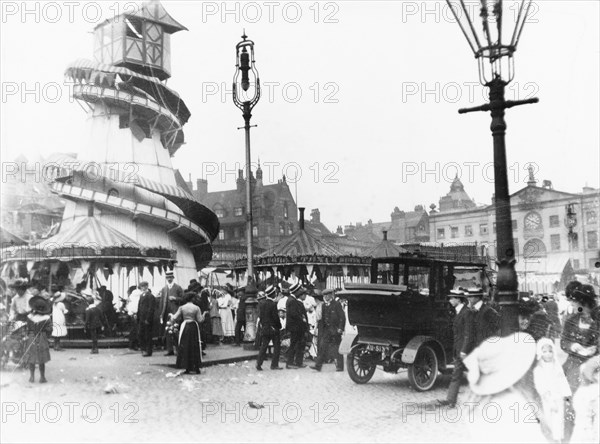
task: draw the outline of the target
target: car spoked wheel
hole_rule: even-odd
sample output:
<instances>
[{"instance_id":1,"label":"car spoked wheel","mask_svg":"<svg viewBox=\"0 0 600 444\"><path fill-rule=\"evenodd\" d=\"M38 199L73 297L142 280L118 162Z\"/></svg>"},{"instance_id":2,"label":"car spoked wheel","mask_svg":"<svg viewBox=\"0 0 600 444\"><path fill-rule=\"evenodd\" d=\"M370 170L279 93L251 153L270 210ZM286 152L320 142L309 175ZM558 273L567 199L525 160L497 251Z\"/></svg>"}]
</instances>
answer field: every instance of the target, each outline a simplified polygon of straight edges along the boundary
<instances>
[{"instance_id":1,"label":"car spoked wheel","mask_svg":"<svg viewBox=\"0 0 600 444\"><path fill-rule=\"evenodd\" d=\"M434 350L430 346L424 345L419 348L419 349L413 363L408 366L408 377L410 385L417 391L426 391L432 388L436 381L439 372L438 367L438 360Z\"/></svg>"},{"instance_id":2,"label":"car spoked wheel","mask_svg":"<svg viewBox=\"0 0 600 444\"><path fill-rule=\"evenodd\" d=\"M359 344L352 347L352 348L346 359L347 371L350 377L355 383L362 384L367 383L372 377L376 369L376 355L367 350L367 344Z\"/></svg>"}]
</instances>

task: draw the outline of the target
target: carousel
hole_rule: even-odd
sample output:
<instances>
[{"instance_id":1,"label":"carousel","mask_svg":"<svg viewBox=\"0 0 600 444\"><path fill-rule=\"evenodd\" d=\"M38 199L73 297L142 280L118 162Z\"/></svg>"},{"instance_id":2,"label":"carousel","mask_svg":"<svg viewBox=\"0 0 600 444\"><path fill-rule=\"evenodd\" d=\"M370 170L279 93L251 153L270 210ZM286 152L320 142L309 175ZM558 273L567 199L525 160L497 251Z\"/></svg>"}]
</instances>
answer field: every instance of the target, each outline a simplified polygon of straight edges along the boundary
<instances>
[{"instance_id":1,"label":"carousel","mask_svg":"<svg viewBox=\"0 0 600 444\"><path fill-rule=\"evenodd\" d=\"M254 267L257 274L255 278L257 282L262 282L263 286L282 282L299 280L306 284L310 283L318 289L333 288L342 288L344 282L368 282L369 278L370 256L357 256L344 254L337 245L332 242L318 238L305 230L304 219L304 208L299 208L300 215L299 230L273 247L254 258ZM246 273L247 263L245 258L237 261L232 265L238 279L243 280Z\"/></svg>"},{"instance_id":2,"label":"carousel","mask_svg":"<svg viewBox=\"0 0 600 444\"><path fill-rule=\"evenodd\" d=\"M114 341L125 338L129 331L131 319L126 310L127 290L132 283L137 283L144 278L152 277L150 284L167 270L172 269L177 261L176 251L164 248L147 248L92 216L78 220L68 229L36 245L3 248L1 261L2 265L1 274L9 281L26 275L31 283L45 289L51 294L58 290L65 293L67 336L67 342L85 339L83 332L85 313L88 303L82 292L86 289L99 292L104 302L106 322L105 337Z\"/></svg>"}]
</instances>

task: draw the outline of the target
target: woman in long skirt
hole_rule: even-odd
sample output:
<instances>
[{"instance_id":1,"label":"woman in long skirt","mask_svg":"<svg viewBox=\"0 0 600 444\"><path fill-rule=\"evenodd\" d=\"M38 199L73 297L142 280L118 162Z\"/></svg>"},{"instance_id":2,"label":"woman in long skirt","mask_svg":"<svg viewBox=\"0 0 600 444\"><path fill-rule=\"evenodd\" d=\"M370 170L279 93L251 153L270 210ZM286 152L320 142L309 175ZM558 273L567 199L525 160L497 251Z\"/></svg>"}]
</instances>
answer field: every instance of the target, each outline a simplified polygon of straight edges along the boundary
<instances>
[{"instance_id":1,"label":"woman in long skirt","mask_svg":"<svg viewBox=\"0 0 600 444\"><path fill-rule=\"evenodd\" d=\"M231 297L229 293L225 292L221 292L221 293L217 300L218 301L219 309L223 331L224 336L226 341L232 341L235 334L235 327L231 310Z\"/></svg>"},{"instance_id":2,"label":"woman in long skirt","mask_svg":"<svg viewBox=\"0 0 600 444\"><path fill-rule=\"evenodd\" d=\"M212 341L218 344L221 342L224 336L217 297L217 293L216 290L212 290L211 295L210 309L211 329Z\"/></svg>"},{"instance_id":3,"label":"woman in long skirt","mask_svg":"<svg viewBox=\"0 0 600 444\"><path fill-rule=\"evenodd\" d=\"M201 323L204 321L204 316L198 306L193 303L196 293L189 292L184 295L185 304L179 308L172 318L175 322L182 321L179 331L179 342L177 354L176 367L184 369L186 374L193 372L200 374L200 370L202 359L200 328Z\"/></svg>"}]
</instances>

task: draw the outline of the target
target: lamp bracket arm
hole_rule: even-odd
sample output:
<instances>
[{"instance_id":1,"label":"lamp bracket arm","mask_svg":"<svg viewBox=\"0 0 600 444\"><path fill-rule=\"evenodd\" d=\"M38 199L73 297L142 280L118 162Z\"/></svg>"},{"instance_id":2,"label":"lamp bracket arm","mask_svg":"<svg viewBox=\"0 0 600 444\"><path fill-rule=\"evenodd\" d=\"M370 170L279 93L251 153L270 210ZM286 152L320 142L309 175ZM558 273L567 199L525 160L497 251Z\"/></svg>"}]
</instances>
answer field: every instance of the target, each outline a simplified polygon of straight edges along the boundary
<instances>
[{"instance_id":1,"label":"lamp bracket arm","mask_svg":"<svg viewBox=\"0 0 600 444\"><path fill-rule=\"evenodd\" d=\"M519 106L521 105L538 103L539 102L539 98L535 97L537 98L532 98L523 100L511 101L510 100L505 102L505 108L511 108L515 106Z\"/></svg>"}]
</instances>

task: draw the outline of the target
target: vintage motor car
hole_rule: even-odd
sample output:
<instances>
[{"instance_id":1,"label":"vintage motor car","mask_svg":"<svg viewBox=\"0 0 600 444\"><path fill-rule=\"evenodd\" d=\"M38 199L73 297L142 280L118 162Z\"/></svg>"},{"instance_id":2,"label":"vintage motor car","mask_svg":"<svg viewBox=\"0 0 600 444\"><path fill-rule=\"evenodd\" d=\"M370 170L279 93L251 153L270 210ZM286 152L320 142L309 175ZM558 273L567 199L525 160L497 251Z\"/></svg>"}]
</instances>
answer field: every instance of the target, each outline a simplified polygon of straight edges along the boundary
<instances>
[{"instance_id":1,"label":"vintage motor car","mask_svg":"<svg viewBox=\"0 0 600 444\"><path fill-rule=\"evenodd\" d=\"M347 372L353 381L360 384L367 383L372 377L378 365L386 372L397 373L400 369L407 368L409 384L417 391L426 391L434 386L439 374L451 371L453 339L452 324L455 312L449 304L447 296L450 290L461 288L481 288L487 293L491 286L485 260L477 254L477 245L462 245L454 247L418 246L398 256L373 259L371 265L371 284L347 283L337 296L347 300L348 322L356 327L357 334L346 334L340 346L340 353L346 355Z\"/></svg>"}]
</instances>

